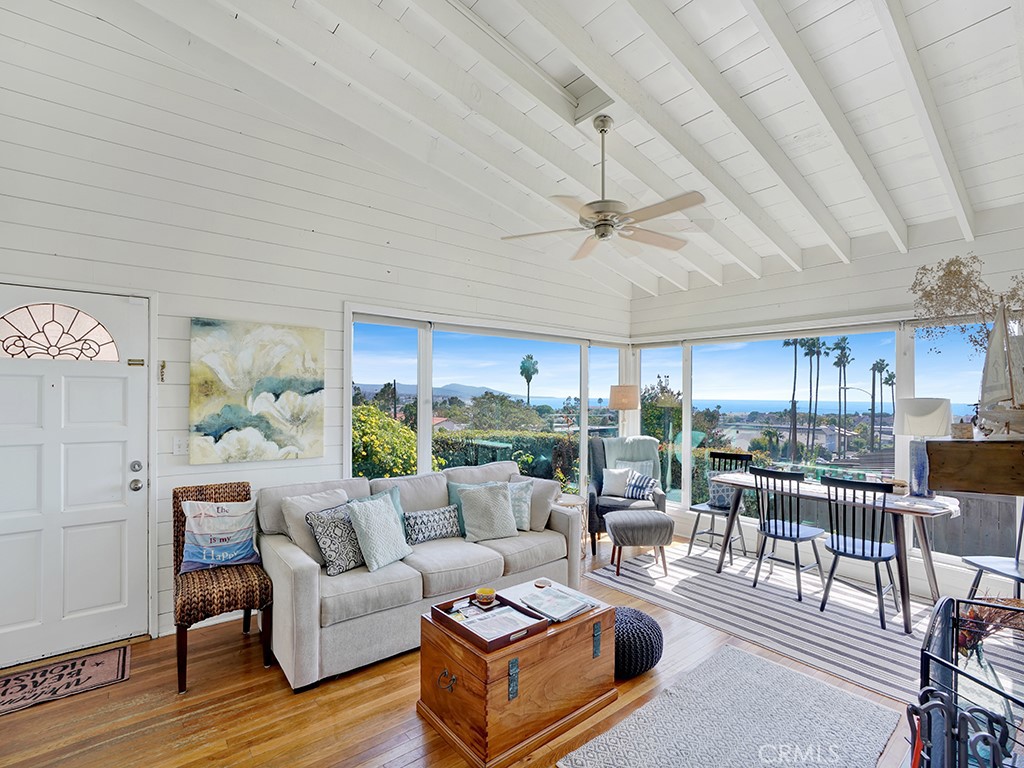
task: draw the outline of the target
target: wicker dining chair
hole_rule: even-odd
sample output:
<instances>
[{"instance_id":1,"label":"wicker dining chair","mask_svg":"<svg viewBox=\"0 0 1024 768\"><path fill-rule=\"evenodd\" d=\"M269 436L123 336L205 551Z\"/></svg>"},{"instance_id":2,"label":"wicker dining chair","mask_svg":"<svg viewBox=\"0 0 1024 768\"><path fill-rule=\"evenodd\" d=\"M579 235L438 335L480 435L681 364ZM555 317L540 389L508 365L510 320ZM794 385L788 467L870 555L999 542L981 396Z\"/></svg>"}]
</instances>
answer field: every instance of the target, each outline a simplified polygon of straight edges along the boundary
<instances>
[{"instance_id":1,"label":"wicker dining chair","mask_svg":"<svg viewBox=\"0 0 1024 768\"><path fill-rule=\"evenodd\" d=\"M182 501L204 501L224 503L247 501L251 498L250 484L246 482L179 487L172 491L173 521L174 614L176 633L178 693L186 692L187 644L187 631L189 627L203 620L228 612L243 610L243 632L248 635L251 625L251 611L262 611L261 640L265 667L269 667L273 660L271 645L272 621L272 581L259 564L232 565L180 573L184 547L186 523Z\"/></svg>"}]
</instances>

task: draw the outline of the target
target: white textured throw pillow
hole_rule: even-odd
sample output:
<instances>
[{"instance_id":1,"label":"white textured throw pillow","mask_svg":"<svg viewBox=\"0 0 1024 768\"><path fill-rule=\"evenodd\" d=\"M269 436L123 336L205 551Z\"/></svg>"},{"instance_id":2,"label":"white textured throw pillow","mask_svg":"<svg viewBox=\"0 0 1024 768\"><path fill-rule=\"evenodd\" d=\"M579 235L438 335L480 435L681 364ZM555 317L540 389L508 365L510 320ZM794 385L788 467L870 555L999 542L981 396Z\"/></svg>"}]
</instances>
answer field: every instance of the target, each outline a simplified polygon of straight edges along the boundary
<instances>
[{"instance_id":1,"label":"white textured throw pillow","mask_svg":"<svg viewBox=\"0 0 1024 768\"><path fill-rule=\"evenodd\" d=\"M513 514L508 482L465 489L460 491L463 504L463 514L467 541L472 542L485 540L518 536L515 518Z\"/></svg>"},{"instance_id":2,"label":"white textured throw pillow","mask_svg":"<svg viewBox=\"0 0 1024 768\"><path fill-rule=\"evenodd\" d=\"M382 494L378 497L348 502L345 508L349 515L368 570L372 572L409 555L413 550L406 541L402 524L394 504L388 494Z\"/></svg>"},{"instance_id":3,"label":"white textured throw pillow","mask_svg":"<svg viewBox=\"0 0 1024 768\"><path fill-rule=\"evenodd\" d=\"M630 467L615 469L604 468L603 474L602 495L617 496L624 496L630 472L634 471Z\"/></svg>"}]
</instances>

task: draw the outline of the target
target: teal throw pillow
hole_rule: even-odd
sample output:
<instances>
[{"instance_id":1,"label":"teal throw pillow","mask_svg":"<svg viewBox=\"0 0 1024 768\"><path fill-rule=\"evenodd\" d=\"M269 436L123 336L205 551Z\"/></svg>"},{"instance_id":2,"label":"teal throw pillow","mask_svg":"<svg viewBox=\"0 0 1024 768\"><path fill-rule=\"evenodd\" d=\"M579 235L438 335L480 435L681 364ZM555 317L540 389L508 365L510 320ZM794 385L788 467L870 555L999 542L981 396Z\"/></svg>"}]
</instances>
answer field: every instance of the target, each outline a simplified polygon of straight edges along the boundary
<instances>
[{"instance_id":1,"label":"teal throw pillow","mask_svg":"<svg viewBox=\"0 0 1024 768\"><path fill-rule=\"evenodd\" d=\"M531 530L531 515L533 488L533 479L509 484L511 506L517 529L523 531Z\"/></svg>"}]
</instances>

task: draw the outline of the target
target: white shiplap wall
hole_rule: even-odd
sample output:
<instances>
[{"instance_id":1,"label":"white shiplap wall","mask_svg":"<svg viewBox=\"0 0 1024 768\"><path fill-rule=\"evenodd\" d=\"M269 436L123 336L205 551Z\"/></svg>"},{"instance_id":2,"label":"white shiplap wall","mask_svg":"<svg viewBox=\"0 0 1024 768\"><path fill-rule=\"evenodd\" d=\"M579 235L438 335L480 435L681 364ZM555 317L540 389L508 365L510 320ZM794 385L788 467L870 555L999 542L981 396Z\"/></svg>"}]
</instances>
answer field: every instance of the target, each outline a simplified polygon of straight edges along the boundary
<instances>
[{"instance_id":1,"label":"white shiplap wall","mask_svg":"<svg viewBox=\"0 0 1024 768\"><path fill-rule=\"evenodd\" d=\"M157 386L157 466L151 477L158 487L158 631L171 631L170 491L178 485L246 479L257 487L340 476L341 466L343 303L353 302L534 327L574 337L622 338L628 333L629 301L567 267L501 243L486 210L462 212L435 190L407 182L336 141L322 138L294 120L159 52L145 42L87 14L54 3L8 1L0 11L0 281L158 296L155 363L166 360L166 381ZM187 457L171 455L174 437L187 437L189 318L195 315L316 326L326 329L326 440L323 460L189 467Z\"/></svg>"}]
</instances>

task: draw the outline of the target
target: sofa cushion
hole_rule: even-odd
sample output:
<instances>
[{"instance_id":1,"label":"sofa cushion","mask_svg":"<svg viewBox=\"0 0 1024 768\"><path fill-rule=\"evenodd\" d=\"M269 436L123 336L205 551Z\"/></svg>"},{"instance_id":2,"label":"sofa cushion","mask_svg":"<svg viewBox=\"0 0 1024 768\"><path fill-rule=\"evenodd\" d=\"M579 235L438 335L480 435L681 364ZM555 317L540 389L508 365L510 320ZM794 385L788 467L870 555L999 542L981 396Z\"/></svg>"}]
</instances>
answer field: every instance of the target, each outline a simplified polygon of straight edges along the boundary
<instances>
[{"instance_id":1,"label":"sofa cushion","mask_svg":"<svg viewBox=\"0 0 1024 768\"><path fill-rule=\"evenodd\" d=\"M516 537L488 540L479 543L500 553L504 561L503 575L520 573L566 557L566 540L564 536L554 531L547 530L538 532L522 532Z\"/></svg>"},{"instance_id":2,"label":"sofa cushion","mask_svg":"<svg viewBox=\"0 0 1024 768\"><path fill-rule=\"evenodd\" d=\"M322 571L320 578L320 616L321 626L325 627L350 619L419 601L423 597L422 580L419 572L401 562L395 562L372 572L362 566L335 576L328 576Z\"/></svg>"},{"instance_id":3,"label":"sofa cushion","mask_svg":"<svg viewBox=\"0 0 1024 768\"><path fill-rule=\"evenodd\" d=\"M286 524L288 535L295 544L320 565L325 564L321 548L306 517L308 513L330 509L345 504L348 500L348 495L343 489L338 488L300 496L285 497L282 501L282 511Z\"/></svg>"},{"instance_id":4,"label":"sofa cushion","mask_svg":"<svg viewBox=\"0 0 1024 768\"><path fill-rule=\"evenodd\" d=\"M599 496L597 502L598 506L606 511L610 510L629 509L655 509L657 508L653 500L647 499L638 500L615 496Z\"/></svg>"},{"instance_id":5,"label":"sofa cushion","mask_svg":"<svg viewBox=\"0 0 1024 768\"><path fill-rule=\"evenodd\" d=\"M455 467L442 470L449 483L478 484L490 481L508 482L510 475L519 474L519 469L517 463L513 461L498 461L476 466Z\"/></svg>"},{"instance_id":6,"label":"sofa cushion","mask_svg":"<svg viewBox=\"0 0 1024 768\"><path fill-rule=\"evenodd\" d=\"M441 472L422 475L392 478L375 478L370 481L371 492L375 494L393 487L398 487L402 509L407 512L436 509L448 505L447 479Z\"/></svg>"},{"instance_id":7,"label":"sofa cushion","mask_svg":"<svg viewBox=\"0 0 1024 768\"><path fill-rule=\"evenodd\" d=\"M474 542L482 540L516 536L518 532L511 504L509 486L508 482L463 489L459 492L463 503L463 513L465 525L465 534L467 541Z\"/></svg>"},{"instance_id":8,"label":"sofa cushion","mask_svg":"<svg viewBox=\"0 0 1024 768\"><path fill-rule=\"evenodd\" d=\"M413 547L413 552L404 559L403 563L422 574L424 598L465 590L470 590L499 578L504 570L503 556L493 549L460 539L450 538L426 542Z\"/></svg>"},{"instance_id":9,"label":"sofa cushion","mask_svg":"<svg viewBox=\"0 0 1024 768\"><path fill-rule=\"evenodd\" d=\"M347 480L334 480L267 487L259 490L257 498L257 511L260 529L263 533L289 535L282 508L283 498L306 495L337 488L345 490L349 498L358 498L370 495L369 482L366 478L360 477Z\"/></svg>"},{"instance_id":10,"label":"sofa cushion","mask_svg":"<svg viewBox=\"0 0 1024 768\"><path fill-rule=\"evenodd\" d=\"M351 520L366 566L372 572L401 559L412 552L405 539L404 523L401 511L396 509L391 493L385 491L365 499L350 501L344 508Z\"/></svg>"}]
</instances>

